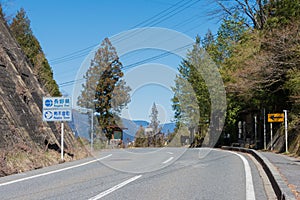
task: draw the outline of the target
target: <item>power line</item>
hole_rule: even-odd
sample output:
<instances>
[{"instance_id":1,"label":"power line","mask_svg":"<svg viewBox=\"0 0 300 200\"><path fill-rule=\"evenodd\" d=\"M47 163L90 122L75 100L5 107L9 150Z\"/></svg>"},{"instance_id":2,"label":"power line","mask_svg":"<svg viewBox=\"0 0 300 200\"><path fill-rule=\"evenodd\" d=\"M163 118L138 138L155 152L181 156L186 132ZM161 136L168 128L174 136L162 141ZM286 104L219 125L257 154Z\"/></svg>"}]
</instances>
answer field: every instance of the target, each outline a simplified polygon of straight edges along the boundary
<instances>
[{"instance_id":1,"label":"power line","mask_svg":"<svg viewBox=\"0 0 300 200\"><path fill-rule=\"evenodd\" d=\"M141 65L149 62L152 61L165 57L179 51L189 47L190 46L194 44L194 42L180 47L172 51L165 52L155 56L148 58L145 59L125 66L121 69L129 69L139 65ZM72 85L77 83L81 83L78 81L81 81L85 79L86 78L82 78L80 79L65 82L58 84L60 87L64 87Z\"/></svg>"},{"instance_id":2,"label":"power line","mask_svg":"<svg viewBox=\"0 0 300 200\"><path fill-rule=\"evenodd\" d=\"M122 69L129 69L152 61L157 60L164 57L168 57L167 56L186 48L193 45L194 43L194 42L180 47L172 51L165 52L155 56L139 61L136 62L122 67ZM65 82L58 84L61 87L65 87L70 86L74 84L78 84L82 82L79 82L86 79L84 78L80 78L82 79L78 79L70 81ZM216 38L217 34L215 34L211 36ZM200 40L203 42L204 40L205 39Z\"/></svg>"},{"instance_id":3,"label":"power line","mask_svg":"<svg viewBox=\"0 0 300 200\"><path fill-rule=\"evenodd\" d=\"M163 19L161 19L161 20L157 22L150 26L154 26L172 17L186 9L189 8L200 1L201 0L197 0L193 2L192 2L184 7L178 11L174 13L171 15L167 16Z\"/></svg>"},{"instance_id":4,"label":"power line","mask_svg":"<svg viewBox=\"0 0 300 200\"><path fill-rule=\"evenodd\" d=\"M65 82L57 85L62 86L67 86L71 84L71 85L76 82L78 82L82 80L85 80L85 78L81 78L81 79L74 80Z\"/></svg>"},{"instance_id":5,"label":"power line","mask_svg":"<svg viewBox=\"0 0 300 200\"><path fill-rule=\"evenodd\" d=\"M176 5L178 5L175 9L172 10L167 13L166 13L158 19L153 20L150 22L146 24L143 25L145 26L152 27L172 17L186 9L199 2L201 0L195 0L197 1L192 1L186 6L182 8L183 5L180 5L181 4L179 3L183 1L178 2ZM117 43L123 40L125 40L131 38L136 35L141 33L145 31L145 29L141 30L137 30L132 33L129 33L127 38L126 35L126 34L122 37L113 42L116 43ZM176 11L178 12L174 13L172 13ZM181 9L178 11L176 10ZM160 21L157 21L158 20Z\"/></svg>"},{"instance_id":6,"label":"power line","mask_svg":"<svg viewBox=\"0 0 300 200\"><path fill-rule=\"evenodd\" d=\"M75 54L77 54L83 51L90 50L92 48L93 48L99 44L95 44L93 45L92 45L83 49L70 53L61 57L56 58L51 60L50 62L53 62L61 60L67 57L72 56Z\"/></svg>"},{"instance_id":7,"label":"power line","mask_svg":"<svg viewBox=\"0 0 300 200\"><path fill-rule=\"evenodd\" d=\"M150 23L148 22L152 20L153 21L154 19L162 14L163 14L174 7L177 6L183 2L188 1L190 0L181 0L174 4L170 7L166 9L151 17L141 22L133 27L131 28L136 28L140 26L146 26L148 25L143 25L145 23Z\"/></svg>"},{"instance_id":8,"label":"power line","mask_svg":"<svg viewBox=\"0 0 300 200\"><path fill-rule=\"evenodd\" d=\"M193 45L194 43L195 42L179 47L176 49L172 51L165 52L155 56L149 58L143 59L145 60L138 61L134 63L125 66L121 69L129 69L152 61L157 60L164 57L168 57L167 56L186 48ZM82 82L79 82L86 79L84 78L80 78L82 79L78 79L70 81L65 82L58 84L61 87L66 87L74 84L78 84ZM219 34L215 34L211 36L214 38ZM205 39L200 40L203 42L204 40Z\"/></svg>"},{"instance_id":9,"label":"power line","mask_svg":"<svg viewBox=\"0 0 300 200\"><path fill-rule=\"evenodd\" d=\"M199 2L201 0L192 1L186 4L185 4L187 0L181 0L176 3L170 7L147 19L134 26L133 28L135 28L141 25L146 26L154 26L172 17L186 9ZM98 45L99 44L95 44L88 47L74 52L58 58L49 61L50 64L54 65L70 61L89 54L90 50ZM144 30L138 30L138 31L128 34L130 36L126 38L126 34L122 37L113 42L116 43L129 38L143 31ZM183 5L187 5L183 7L182 8ZM166 13L165 14L166 11L170 11ZM164 15L161 14L165 13L164 14ZM177 10L180 9L179 11ZM159 18L156 17L161 17Z\"/></svg>"},{"instance_id":10,"label":"power line","mask_svg":"<svg viewBox=\"0 0 300 200\"><path fill-rule=\"evenodd\" d=\"M54 65L66 62L82 57L86 56L92 51L90 50L84 50L86 51L80 52L78 53L68 57L62 58L60 60L54 61L50 61L50 64L53 65Z\"/></svg>"},{"instance_id":11,"label":"power line","mask_svg":"<svg viewBox=\"0 0 300 200\"><path fill-rule=\"evenodd\" d=\"M66 62L70 60L68 59L75 59L77 55L78 56L80 57L89 53L85 51L88 50L90 51L92 47L93 48L95 47L99 44L95 44L93 45L92 45L83 49L73 52L61 57L57 58L54 59L49 61L49 63L54 64L52 65L59 64L61 62ZM182 0L180 1L168 8L149 18L139 23L131 28L131 29L136 28L139 26L144 25L142 24L147 23L152 20L169 10L183 2L187 0ZM52 63L53 62L55 63Z\"/></svg>"},{"instance_id":12,"label":"power line","mask_svg":"<svg viewBox=\"0 0 300 200\"><path fill-rule=\"evenodd\" d=\"M174 28L186 25L192 22L197 20L199 16L200 15L195 15L191 17L183 21L182 21L179 23L173 26L172 28Z\"/></svg>"},{"instance_id":13,"label":"power line","mask_svg":"<svg viewBox=\"0 0 300 200\"><path fill-rule=\"evenodd\" d=\"M170 51L159 54L159 55L148 58L141 61L136 62L125 66L124 65L123 69L127 69L132 68L136 66L140 65L156 60L167 56L172 54L177 51L181 50L188 47L189 46L190 46L195 43L190 43L192 44L188 44L178 48L171 52Z\"/></svg>"}]
</instances>

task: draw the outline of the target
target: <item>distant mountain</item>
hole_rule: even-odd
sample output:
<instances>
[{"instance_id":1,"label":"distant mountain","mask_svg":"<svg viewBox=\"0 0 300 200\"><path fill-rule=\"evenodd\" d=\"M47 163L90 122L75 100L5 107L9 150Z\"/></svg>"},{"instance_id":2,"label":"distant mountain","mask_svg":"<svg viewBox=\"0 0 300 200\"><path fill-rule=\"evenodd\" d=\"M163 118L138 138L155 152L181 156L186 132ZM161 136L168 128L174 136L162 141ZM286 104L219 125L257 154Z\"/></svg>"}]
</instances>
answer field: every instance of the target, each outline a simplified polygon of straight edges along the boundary
<instances>
[{"instance_id":1,"label":"distant mountain","mask_svg":"<svg viewBox=\"0 0 300 200\"><path fill-rule=\"evenodd\" d=\"M162 132L165 134L174 132L174 128L175 130L176 124L174 123L167 123L160 125L162 128Z\"/></svg>"},{"instance_id":2,"label":"distant mountain","mask_svg":"<svg viewBox=\"0 0 300 200\"><path fill-rule=\"evenodd\" d=\"M128 141L133 141L136 133L139 127L140 126L133 121L128 119L122 118L123 127L127 129L123 130L123 139L126 144L127 142Z\"/></svg>"},{"instance_id":3,"label":"distant mountain","mask_svg":"<svg viewBox=\"0 0 300 200\"><path fill-rule=\"evenodd\" d=\"M174 130L176 126L176 124L171 122L170 123L160 124L161 129L162 127L162 132L166 134L169 132L171 133L175 131ZM144 128L145 127L149 126L150 123L146 121L142 120L133 120L134 123L138 125L138 128L141 124Z\"/></svg>"},{"instance_id":4,"label":"distant mountain","mask_svg":"<svg viewBox=\"0 0 300 200\"><path fill-rule=\"evenodd\" d=\"M79 136L88 139L86 140L90 140L90 125L89 115L85 114L83 114L75 110L72 111L73 115L73 121L69 123L69 125L74 133L75 133L75 136ZM123 129L123 141L126 143L130 141L133 141L136 133L141 125L145 128L145 127L149 126L149 122L148 122L144 120L131 120L123 118L122 119L122 126L127 129ZM163 134L167 134L169 132L173 132L175 128L175 123L167 123L161 125Z\"/></svg>"},{"instance_id":5,"label":"distant mountain","mask_svg":"<svg viewBox=\"0 0 300 200\"><path fill-rule=\"evenodd\" d=\"M146 127L148 127L150 123L144 120L131 120L123 118L122 120L123 124L124 127L127 128L124 132L123 138L126 144L127 141L133 141L136 133L141 125L145 128ZM166 135L169 133L173 133L176 126L176 124L174 123L164 123L166 124L161 124L160 127L162 128L162 132Z\"/></svg>"},{"instance_id":6,"label":"distant mountain","mask_svg":"<svg viewBox=\"0 0 300 200\"><path fill-rule=\"evenodd\" d=\"M133 132L133 136L134 136L140 126L142 125L144 128L149 126L150 123L144 120L132 120L132 121L127 119L123 119L124 128L125 127L129 128L129 132ZM161 124L160 127L162 128L162 132L165 134L174 132L176 125L175 123L164 123L166 124ZM136 125L135 129L134 127L133 129L135 123Z\"/></svg>"},{"instance_id":7,"label":"distant mountain","mask_svg":"<svg viewBox=\"0 0 300 200\"><path fill-rule=\"evenodd\" d=\"M134 123L139 126L142 125L144 127L145 127L149 126L149 122L142 120L133 120Z\"/></svg>"},{"instance_id":8,"label":"distant mountain","mask_svg":"<svg viewBox=\"0 0 300 200\"><path fill-rule=\"evenodd\" d=\"M91 123L89 119L89 115L81 113L74 109L72 111L72 120L73 121L69 122L69 125L76 137L79 137L77 136L90 140L90 129Z\"/></svg>"}]
</instances>

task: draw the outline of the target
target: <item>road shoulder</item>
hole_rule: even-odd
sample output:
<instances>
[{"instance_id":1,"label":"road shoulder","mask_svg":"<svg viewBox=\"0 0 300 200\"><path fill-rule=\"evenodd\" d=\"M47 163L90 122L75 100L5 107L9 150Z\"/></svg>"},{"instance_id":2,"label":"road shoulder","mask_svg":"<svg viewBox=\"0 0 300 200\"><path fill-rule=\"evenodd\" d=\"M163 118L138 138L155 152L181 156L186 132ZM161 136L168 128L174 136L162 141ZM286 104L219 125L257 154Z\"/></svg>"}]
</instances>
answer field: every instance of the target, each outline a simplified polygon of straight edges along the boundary
<instances>
[{"instance_id":1,"label":"road shoulder","mask_svg":"<svg viewBox=\"0 0 300 200\"><path fill-rule=\"evenodd\" d=\"M255 151L256 150L251 149L236 147L222 147L222 149L226 150L237 151L246 153L250 154L260 163L268 177L272 185L274 191L278 199L292 200L296 199L294 194L292 192L288 186L284 181L275 167L266 157L259 152Z\"/></svg>"}]
</instances>

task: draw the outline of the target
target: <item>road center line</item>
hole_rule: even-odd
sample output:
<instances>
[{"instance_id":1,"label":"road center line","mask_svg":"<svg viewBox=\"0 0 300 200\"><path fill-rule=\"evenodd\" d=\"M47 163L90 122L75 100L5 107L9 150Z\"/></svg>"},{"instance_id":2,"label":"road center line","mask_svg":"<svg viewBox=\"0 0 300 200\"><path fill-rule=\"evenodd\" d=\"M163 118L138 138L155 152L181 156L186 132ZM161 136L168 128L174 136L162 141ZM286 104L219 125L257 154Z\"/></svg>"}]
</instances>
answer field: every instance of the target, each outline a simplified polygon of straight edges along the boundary
<instances>
[{"instance_id":1,"label":"road center line","mask_svg":"<svg viewBox=\"0 0 300 200\"><path fill-rule=\"evenodd\" d=\"M48 175L64 171L79 167L86 165L102 160L111 156L113 155L111 154L108 155L104 157L100 158L90 161L80 164L64 168L48 172L28 177L15 180L3 183L0 184L0 188L2 186L11 184L23 181L32 179Z\"/></svg>"},{"instance_id":2,"label":"road center line","mask_svg":"<svg viewBox=\"0 0 300 200\"><path fill-rule=\"evenodd\" d=\"M163 162L163 164L165 164L171 161L174 157L170 157L170 158Z\"/></svg>"},{"instance_id":3,"label":"road center line","mask_svg":"<svg viewBox=\"0 0 300 200\"><path fill-rule=\"evenodd\" d=\"M167 152L168 154L172 155L175 154L171 152Z\"/></svg>"},{"instance_id":4,"label":"road center line","mask_svg":"<svg viewBox=\"0 0 300 200\"><path fill-rule=\"evenodd\" d=\"M91 198L88 200L97 200L117 190L134 181L141 177L143 175L138 175L136 176L131 178L115 186L114 186L111 188L99 194L98 195Z\"/></svg>"}]
</instances>

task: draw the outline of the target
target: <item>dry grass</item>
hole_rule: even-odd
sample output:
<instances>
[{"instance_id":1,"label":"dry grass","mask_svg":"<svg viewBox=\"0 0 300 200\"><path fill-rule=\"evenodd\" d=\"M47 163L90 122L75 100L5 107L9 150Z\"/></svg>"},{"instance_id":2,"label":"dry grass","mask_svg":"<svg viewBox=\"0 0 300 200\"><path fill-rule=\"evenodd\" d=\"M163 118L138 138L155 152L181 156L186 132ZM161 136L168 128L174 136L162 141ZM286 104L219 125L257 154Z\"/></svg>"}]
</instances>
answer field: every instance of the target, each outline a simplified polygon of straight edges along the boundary
<instances>
[{"instance_id":1,"label":"dry grass","mask_svg":"<svg viewBox=\"0 0 300 200\"><path fill-rule=\"evenodd\" d=\"M0 148L0 177L9 175L28 171L60 163L60 153L54 150L49 149L45 151L39 148L32 148L23 144L17 144L12 147L4 148ZM88 154L84 147L79 144L78 145L79 148L76 148L76 152L74 152L74 157L64 153L64 159L66 162L78 159L81 159L88 156Z\"/></svg>"}]
</instances>

